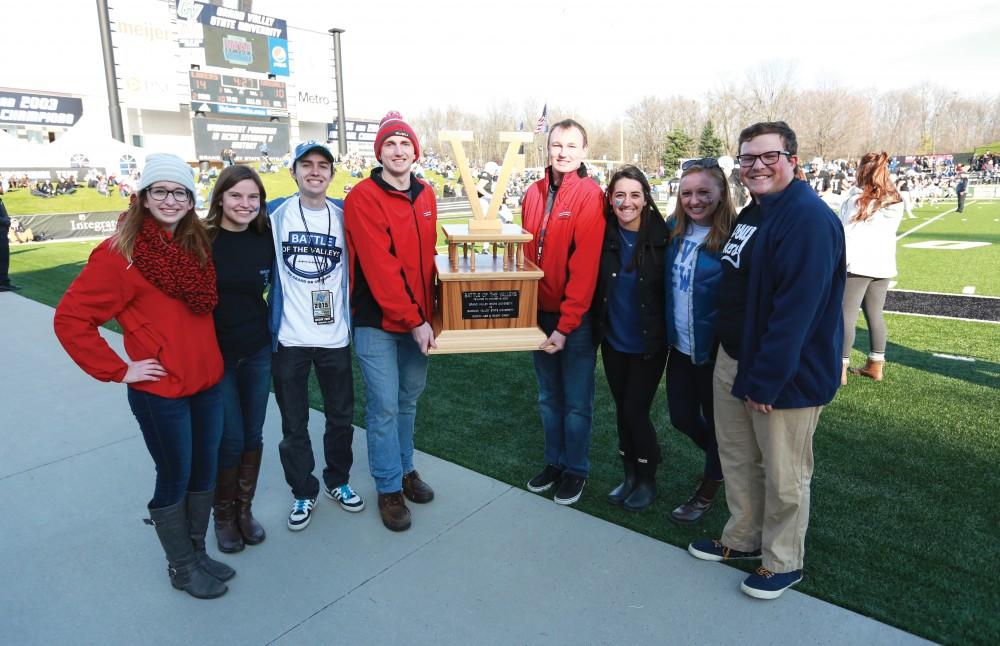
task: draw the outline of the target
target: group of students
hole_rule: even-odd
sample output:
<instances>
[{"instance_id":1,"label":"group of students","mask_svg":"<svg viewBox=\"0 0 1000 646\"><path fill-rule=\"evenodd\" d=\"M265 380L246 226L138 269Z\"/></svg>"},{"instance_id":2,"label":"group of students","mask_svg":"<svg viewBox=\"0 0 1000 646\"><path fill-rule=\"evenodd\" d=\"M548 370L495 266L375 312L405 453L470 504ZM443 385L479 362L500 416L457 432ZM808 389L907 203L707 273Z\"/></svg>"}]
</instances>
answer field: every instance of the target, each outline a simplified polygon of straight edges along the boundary
<instances>
[{"instance_id":1,"label":"group of students","mask_svg":"<svg viewBox=\"0 0 1000 646\"><path fill-rule=\"evenodd\" d=\"M296 532L309 525L320 489L308 431L308 377L315 369L325 411L323 490L346 511L361 512L365 503L349 483L353 434L352 343L365 380L368 457L382 523L395 532L411 527L409 503L428 504L435 494L412 464L416 403L426 384L428 351L436 346L430 322L435 308L436 204L432 189L410 171L420 152L416 134L397 112L383 118L374 146L380 165L341 202L325 196L333 175L333 156L323 143L306 142L296 147L291 170L299 192L269 203L255 171L235 164L219 175L204 224L194 213L195 186L190 166L171 154L149 155L135 197L113 236L99 245L56 309L55 332L68 353L89 375L128 385L128 400L156 466L155 492L148 505L174 587L201 598L218 597L235 571L206 555L205 540L212 507L219 551L235 552L266 539L251 510L262 454L261 431L271 382L281 414L280 459L294 499L287 526ZM740 134L739 174L755 199L738 215L725 174L714 158L690 160L683 165L676 211L664 221L645 175L633 165L619 169L603 191L586 173L587 131L574 120L563 120L549 133L549 167L523 198L523 227L533 235L525 254L541 268L538 321L547 338L533 355L544 441L544 468L526 484L533 493L555 489L554 502L568 506L580 499L588 476L597 347L615 404L624 481L607 495L610 502L638 512L653 503L660 448L649 412L665 370L670 420L705 453L702 485L670 514L677 523L696 523L711 507L724 479L731 517L720 539L693 542L688 551L705 560L762 559L764 564L740 586L753 597L774 598L801 579L812 464L812 436L821 410L837 391L844 322L844 227L805 182L793 180L797 160L795 134L784 122L755 123ZM98 327L114 317L123 329L127 359L120 358L98 334ZM888 198L864 193L856 201L860 213L876 212Z\"/></svg>"},{"instance_id":2,"label":"group of students","mask_svg":"<svg viewBox=\"0 0 1000 646\"><path fill-rule=\"evenodd\" d=\"M157 470L147 523L153 525L165 554L171 585L201 599L224 595L235 570L207 555L205 542L212 511L219 550L228 554L265 541L266 532L251 511L263 452L262 429L271 383L283 420L279 455L294 500L286 525L295 532L309 525L320 489L308 429L310 372L315 371L325 411L323 491L347 511L360 512L365 503L348 482L353 459L353 381L350 346L353 341L366 380L368 454L383 523L397 532L409 528L411 515L404 501L430 503L435 493L413 467L413 432L416 404L426 379L428 347L434 344L432 331L436 206L431 189L408 172L419 151L416 135L396 113L388 115L374 145L382 164L342 202L325 196L334 172L333 155L325 145L311 140L296 147L291 171L299 190L294 196L267 202L264 186L253 168L233 164L222 171L212 193L208 216L203 222L196 215L193 170L177 155L149 154L132 203L122 215L116 233L96 247L83 271L67 290L56 310L54 325L58 339L75 362L94 378L127 384L127 398ZM122 358L99 336L98 327L112 318L122 326L126 358Z\"/></svg>"}]
</instances>

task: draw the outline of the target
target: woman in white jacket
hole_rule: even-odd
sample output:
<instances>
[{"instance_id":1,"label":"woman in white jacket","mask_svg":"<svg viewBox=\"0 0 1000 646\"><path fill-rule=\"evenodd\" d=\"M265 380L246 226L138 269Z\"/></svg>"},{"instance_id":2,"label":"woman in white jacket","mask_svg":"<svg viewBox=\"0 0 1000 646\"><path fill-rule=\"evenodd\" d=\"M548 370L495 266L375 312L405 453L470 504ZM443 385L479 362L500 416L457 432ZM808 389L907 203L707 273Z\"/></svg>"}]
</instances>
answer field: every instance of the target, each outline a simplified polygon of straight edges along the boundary
<instances>
[{"instance_id":1,"label":"woman in white jacket","mask_svg":"<svg viewBox=\"0 0 1000 646\"><path fill-rule=\"evenodd\" d=\"M883 310L890 279L896 275L896 233L904 213L902 198L891 180L888 168L888 157L885 152L867 154L861 159L857 174L857 183L841 206L840 215L845 231L848 272L843 304L844 332L842 384L846 384L851 350L853 346L859 307L863 310L869 329L870 349L865 367L850 371L878 381L882 380L887 334Z\"/></svg>"}]
</instances>

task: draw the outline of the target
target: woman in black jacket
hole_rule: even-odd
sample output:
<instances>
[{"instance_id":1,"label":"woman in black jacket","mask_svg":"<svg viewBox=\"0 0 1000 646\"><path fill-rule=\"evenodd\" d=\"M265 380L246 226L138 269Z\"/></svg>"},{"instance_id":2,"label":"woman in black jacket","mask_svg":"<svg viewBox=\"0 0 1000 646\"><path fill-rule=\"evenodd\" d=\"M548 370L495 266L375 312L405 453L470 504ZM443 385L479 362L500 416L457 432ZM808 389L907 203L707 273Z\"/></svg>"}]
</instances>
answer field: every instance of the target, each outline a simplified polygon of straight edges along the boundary
<instances>
[{"instance_id":1,"label":"woman in black jacket","mask_svg":"<svg viewBox=\"0 0 1000 646\"><path fill-rule=\"evenodd\" d=\"M604 369L616 406L619 451L624 465L625 480L608 495L608 502L638 512L650 505L656 495L655 472L660 459L660 450L649 412L666 364L664 266L667 227L652 198L650 186L643 172L634 166L624 166L611 177L605 197L606 227L598 278L591 310L596 342L600 342Z\"/></svg>"}]
</instances>

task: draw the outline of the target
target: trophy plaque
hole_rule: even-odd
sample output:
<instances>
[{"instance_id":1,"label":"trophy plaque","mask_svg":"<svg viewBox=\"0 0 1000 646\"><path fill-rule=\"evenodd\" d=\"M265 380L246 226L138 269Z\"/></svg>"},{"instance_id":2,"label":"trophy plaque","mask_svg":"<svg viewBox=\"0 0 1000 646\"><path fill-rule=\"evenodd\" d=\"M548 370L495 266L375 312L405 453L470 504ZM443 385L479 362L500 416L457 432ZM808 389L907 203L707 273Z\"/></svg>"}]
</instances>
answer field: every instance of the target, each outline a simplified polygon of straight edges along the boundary
<instances>
[{"instance_id":1,"label":"trophy plaque","mask_svg":"<svg viewBox=\"0 0 1000 646\"><path fill-rule=\"evenodd\" d=\"M448 250L446 255L436 255L439 306L432 323L438 348L429 350L433 354L516 351L536 350L547 336L537 327L537 306L538 280L544 275L540 269L524 257L523 244L532 240L532 234L516 224L504 224L497 216L516 158L518 146L533 139L532 133L514 132L499 132L499 140L509 145L486 212L480 203L462 144L473 139L471 131L447 131L441 133L441 141L451 143L474 217L466 224L446 224L442 226Z\"/></svg>"}]
</instances>

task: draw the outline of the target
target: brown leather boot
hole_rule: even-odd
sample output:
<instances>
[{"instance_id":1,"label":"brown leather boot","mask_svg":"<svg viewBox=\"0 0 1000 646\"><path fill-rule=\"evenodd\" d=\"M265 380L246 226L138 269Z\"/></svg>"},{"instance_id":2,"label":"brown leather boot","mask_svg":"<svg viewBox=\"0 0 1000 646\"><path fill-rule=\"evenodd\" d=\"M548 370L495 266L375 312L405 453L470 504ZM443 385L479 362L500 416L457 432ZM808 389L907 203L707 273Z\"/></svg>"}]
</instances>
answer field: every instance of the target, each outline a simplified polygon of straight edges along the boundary
<instances>
[{"instance_id":1,"label":"brown leather boot","mask_svg":"<svg viewBox=\"0 0 1000 646\"><path fill-rule=\"evenodd\" d=\"M883 373L884 361L875 361L868 359L864 367L862 368L851 370L852 374L856 374L867 377L877 382L883 381Z\"/></svg>"},{"instance_id":2,"label":"brown leather boot","mask_svg":"<svg viewBox=\"0 0 1000 646\"><path fill-rule=\"evenodd\" d=\"M382 521L386 528L393 531L403 531L408 529L411 525L411 517L401 491L378 495L378 506Z\"/></svg>"},{"instance_id":3,"label":"brown leather boot","mask_svg":"<svg viewBox=\"0 0 1000 646\"><path fill-rule=\"evenodd\" d=\"M224 469L220 469L217 475L213 506L214 514L214 526L219 552L230 553L238 552L244 549L244 542L236 521L237 476L238 466Z\"/></svg>"},{"instance_id":4,"label":"brown leather boot","mask_svg":"<svg viewBox=\"0 0 1000 646\"><path fill-rule=\"evenodd\" d=\"M417 471L414 470L409 473L402 476L402 491L406 498L412 502L419 504L427 503L433 500L434 496L434 492L430 486L421 479Z\"/></svg>"},{"instance_id":5,"label":"brown leather boot","mask_svg":"<svg viewBox=\"0 0 1000 646\"><path fill-rule=\"evenodd\" d=\"M692 524L698 521L712 508L714 500L723 481L704 478L695 494L688 501L674 509L671 513L671 517L674 522L681 524Z\"/></svg>"},{"instance_id":6,"label":"brown leather boot","mask_svg":"<svg viewBox=\"0 0 1000 646\"><path fill-rule=\"evenodd\" d=\"M238 527L245 543L249 545L256 545L264 541L266 537L265 531L258 521L252 515L251 508L259 474L262 452L262 447L256 450L242 453L238 472L237 511L236 518Z\"/></svg>"}]
</instances>

